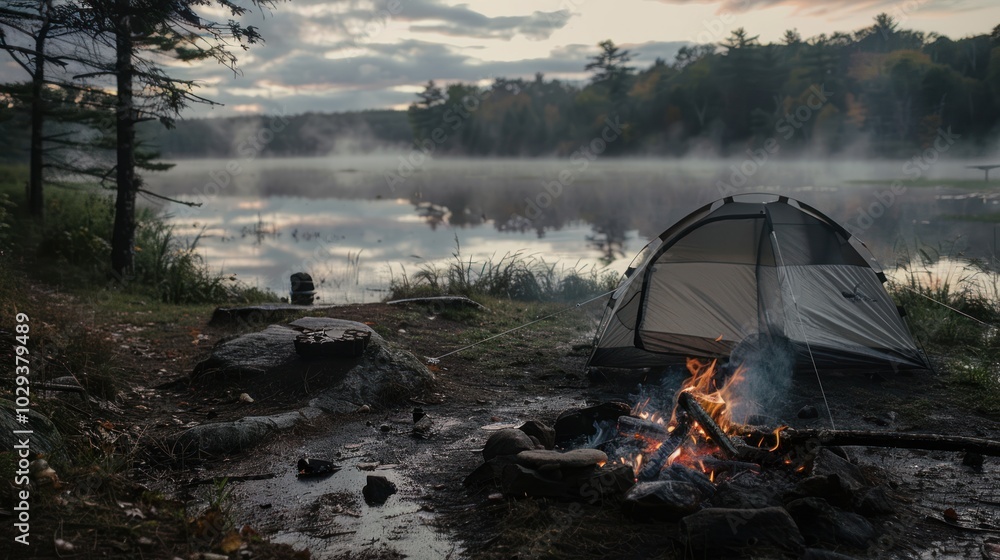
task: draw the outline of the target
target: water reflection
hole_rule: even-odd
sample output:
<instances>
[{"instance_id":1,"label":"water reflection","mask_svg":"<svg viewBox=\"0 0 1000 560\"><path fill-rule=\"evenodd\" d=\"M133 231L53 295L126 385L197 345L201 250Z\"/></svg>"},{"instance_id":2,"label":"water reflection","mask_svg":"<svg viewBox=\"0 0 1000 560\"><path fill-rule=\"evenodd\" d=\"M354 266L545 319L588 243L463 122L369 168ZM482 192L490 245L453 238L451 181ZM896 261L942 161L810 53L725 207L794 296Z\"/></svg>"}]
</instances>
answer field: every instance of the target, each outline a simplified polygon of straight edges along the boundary
<instances>
[{"instance_id":1,"label":"water reflection","mask_svg":"<svg viewBox=\"0 0 1000 560\"><path fill-rule=\"evenodd\" d=\"M464 254L480 259L521 250L572 266L607 266L621 272L645 241L699 206L732 192L769 192L787 194L821 210L864 240L887 269L891 268L902 247L951 245L971 257L993 258L997 249L998 194L963 167L968 162L938 163L920 183L907 183L898 162L870 163L820 161L766 165L743 185L732 186L727 162L707 161L608 160L594 162L559 190L550 187L569 162L561 160L468 160L430 161L400 184L388 184L384 173L397 165L392 156L370 157L264 160L244 165L236 175L221 174L227 162L210 160L182 162L170 172L148 178L153 189L166 195L205 203L202 208L166 207L181 234L192 237L202 232L199 246L213 267L281 293L288 292L288 275L299 270L309 271L320 284L320 298L329 302L380 300L392 276L452 257L457 237ZM903 189L891 188L891 180L902 180Z\"/></svg>"}]
</instances>

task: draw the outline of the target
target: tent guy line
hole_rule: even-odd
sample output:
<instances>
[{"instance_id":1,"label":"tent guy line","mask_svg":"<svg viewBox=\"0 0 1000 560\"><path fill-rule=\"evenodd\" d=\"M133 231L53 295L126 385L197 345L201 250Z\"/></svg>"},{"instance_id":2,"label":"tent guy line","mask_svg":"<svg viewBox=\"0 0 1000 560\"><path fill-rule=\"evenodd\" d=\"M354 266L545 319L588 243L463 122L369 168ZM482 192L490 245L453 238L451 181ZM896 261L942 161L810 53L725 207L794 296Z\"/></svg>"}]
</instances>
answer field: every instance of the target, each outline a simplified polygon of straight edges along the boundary
<instances>
[{"instance_id":1,"label":"tent guy line","mask_svg":"<svg viewBox=\"0 0 1000 560\"><path fill-rule=\"evenodd\" d=\"M810 360L830 422L831 429L836 430L836 426L829 403L808 338L804 336L804 340ZM805 333L802 316L794 290L791 286L791 281L789 275L785 271L784 278L785 282L789 285L789 290L797 317L800 330ZM772 230L770 233L773 240L777 257L782 269L786 268L782 255L776 232ZM854 291L856 291L859 284L855 285Z\"/></svg>"},{"instance_id":2,"label":"tent guy line","mask_svg":"<svg viewBox=\"0 0 1000 560\"><path fill-rule=\"evenodd\" d=\"M576 309L612 294L616 290L611 290L587 300L575 304L562 309L540 318L528 322L502 332L436 357L425 357L429 364L437 364L443 358L463 351L489 341L506 335L539 322L543 321L571 310Z\"/></svg>"},{"instance_id":3,"label":"tent guy line","mask_svg":"<svg viewBox=\"0 0 1000 560\"><path fill-rule=\"evenodd\" d=\"M929 300L948 309L987 327L993 327L994 325L981 320L960 310L945 303L935 299L917 290L915 290L907 286L900 284L900 287Z\"/></svg>"}]
</instances>

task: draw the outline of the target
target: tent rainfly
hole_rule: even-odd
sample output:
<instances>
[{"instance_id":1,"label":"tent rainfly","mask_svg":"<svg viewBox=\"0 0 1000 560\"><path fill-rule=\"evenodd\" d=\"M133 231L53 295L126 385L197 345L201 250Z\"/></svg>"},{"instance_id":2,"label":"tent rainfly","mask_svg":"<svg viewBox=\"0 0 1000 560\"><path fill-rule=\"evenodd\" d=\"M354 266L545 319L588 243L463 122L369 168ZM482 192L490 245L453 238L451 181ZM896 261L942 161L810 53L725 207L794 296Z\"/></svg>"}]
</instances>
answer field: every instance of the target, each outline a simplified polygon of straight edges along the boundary
<instances>
[{"instance_id":1,"label":"tent rainfly","mask_svg":"<svg viewBox=\"0 0 1000 560\"><path fill-rule=\"evenodd\" d=\"M928 364L912 338L902 316L884 288L885 275L866 246L833 220L807 205L784 196L753 194L722 198L689 214L646 245L629 267L609 303L598 329L588 367L646 368L669 365L685 357L725 358L743 342L761 339L780 340L794 349L797 368L842 369L928 369Z\"/></svg>"}]
</instances>

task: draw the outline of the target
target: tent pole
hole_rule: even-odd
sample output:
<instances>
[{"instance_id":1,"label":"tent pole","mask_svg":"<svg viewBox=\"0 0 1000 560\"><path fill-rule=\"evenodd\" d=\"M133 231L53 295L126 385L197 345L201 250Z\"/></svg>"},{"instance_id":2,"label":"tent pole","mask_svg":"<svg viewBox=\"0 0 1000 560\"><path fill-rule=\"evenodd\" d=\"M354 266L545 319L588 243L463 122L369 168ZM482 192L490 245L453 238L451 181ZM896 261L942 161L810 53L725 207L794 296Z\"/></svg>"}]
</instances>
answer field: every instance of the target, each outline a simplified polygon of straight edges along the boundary
<instances>
[{"instance_id":1,"label":"tent pole","mask_svg":"<svg viewBox=\"0 0 1000 560\"><path fill-rule=\"evenodd\" d=\"M776 253L788 287L793 303L799 325L810 359L828 414L828 416L832 429L836 430L836 428L832 413L811 348L804 326L797 299L785 266L776 233L772 225L771 236L774 243Z\"/></svg>"}]
</instances>

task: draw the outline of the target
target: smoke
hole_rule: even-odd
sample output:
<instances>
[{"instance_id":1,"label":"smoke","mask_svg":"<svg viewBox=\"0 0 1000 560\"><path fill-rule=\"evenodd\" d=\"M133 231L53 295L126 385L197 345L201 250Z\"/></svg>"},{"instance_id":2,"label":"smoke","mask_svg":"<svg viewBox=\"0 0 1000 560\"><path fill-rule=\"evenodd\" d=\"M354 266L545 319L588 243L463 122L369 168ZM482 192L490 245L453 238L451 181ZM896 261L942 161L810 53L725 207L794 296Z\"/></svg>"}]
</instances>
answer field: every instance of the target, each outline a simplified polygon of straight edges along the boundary
<instances>
[{"instance_id":1,"label":"smoke","mask_svg":"<svg viewBox=\"0 0 1000 560\"><path fill-rule=\"evenodd\" d=\"M795 359L794 349L788 339L781 336L759 333L747 337L733 349L727 369L734 375L738 369L742 368L742 380L732 385L729 404L732 420L741 423L757 423L750 420L755 416L772 416L772 412L787 395L791 385Z\"/></svg>"}]
</instances>

